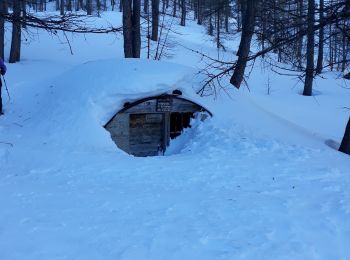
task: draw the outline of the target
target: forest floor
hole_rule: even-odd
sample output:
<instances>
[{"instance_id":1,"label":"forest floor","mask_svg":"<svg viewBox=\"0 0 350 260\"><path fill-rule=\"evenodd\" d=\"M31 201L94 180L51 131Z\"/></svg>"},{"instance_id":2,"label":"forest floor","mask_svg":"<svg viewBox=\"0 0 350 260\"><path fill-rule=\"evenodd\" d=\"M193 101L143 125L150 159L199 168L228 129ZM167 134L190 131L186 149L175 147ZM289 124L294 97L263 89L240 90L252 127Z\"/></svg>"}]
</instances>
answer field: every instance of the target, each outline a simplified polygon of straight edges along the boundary
<instances>
[{"instance_id":1,"label":"forest floor","mask_svg":"<svg viewBox=\"0 0 350 260\"><path fill-rule=\"evenodd\" d=\"M73 56L63 35L51 36L45 32L32 30L25 35L21 62L9 65L6 78L11 100L4 95L5 115L0 118L0 260L123 259L202 259L350 259L350 157L337 151L349 113L344 107L349 107L350 91L348 84L335 73L327 73L315 80L315 94L312 98L300 95L302 84L295 78L276 74L258 60L248 79L248 86L238 91L230 87L214 96L201 98L193 94L200 85L196 71L206 65L200 56L188 49L198 50L214 57L218 56L214 40L205 34L205 29L189 21L186 27L174 26L176 33L171 33L172 47L162 62L142 60L123 61L122 37L118 35L69 35ZM102 125L121 107L123 101L174 89L179 88L209 109L215 116L201 123L196 123L174 142L166 156L139 158L127 155L116 147ZM106 12L102 17L117 25L121 23L121 13ZM232 59L238 39L227 39L228 53L218 53ZM10 34L6 46L8 54Z\"/></svg>"}]
</instances>

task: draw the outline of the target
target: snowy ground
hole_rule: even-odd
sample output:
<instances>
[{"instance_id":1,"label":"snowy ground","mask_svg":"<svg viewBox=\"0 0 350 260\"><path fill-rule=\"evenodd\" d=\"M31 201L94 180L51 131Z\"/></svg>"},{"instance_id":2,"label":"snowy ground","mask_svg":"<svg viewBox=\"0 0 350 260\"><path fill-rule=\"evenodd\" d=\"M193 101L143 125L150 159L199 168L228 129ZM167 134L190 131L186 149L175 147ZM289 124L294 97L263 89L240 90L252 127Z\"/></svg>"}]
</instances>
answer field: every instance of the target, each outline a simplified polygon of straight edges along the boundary
<instances>
[{"instance_id":1,"label":"snowy ground","mask_svg":"<svg viewBox=\"0 0 350 260\"><path fill-rule=\"evenodd\" d=\"M192 77L194 69L201 66L200 58L179 45L175 47L171 61L176 64L141 61L122 61L122 37L108 36L75 36L72 40L74 56L70 55L69 47L40 32L36 40L23 47L23 62L9 66L7 81L11 95L11 101L5 100L6 113L0 120L0 260L27 259L93 259L328 259L350 259L350 190L350 158L330 147L338 145L349 113L342 108L349 105L350 90L346 89L346 83L331 74L326 74L327 80L317 79L315 97L306 98L299 95L300 85L292 78L277 76L268 70L254 69L248 82L251 92L244 88L239 91L230 90L230 97L222 93L214 101L212 97L202 99L194 96L193 89L197 87L198 79ZM175 141L169 155L163 157L135 158L118 150L102 126L124 101L145 94L169 91L176 87L198 100L213 112L214 117L201 124L194 122L194 126ZM193 25L185 28L176 27L182 34L172 36L189 48L201 50L213 55L217 54L212 41L203 34L203 28ZM107 18L119 24L120 13L109 13ZM267 96L268 81L273 92Z\"/></svg>"}]
</instances>

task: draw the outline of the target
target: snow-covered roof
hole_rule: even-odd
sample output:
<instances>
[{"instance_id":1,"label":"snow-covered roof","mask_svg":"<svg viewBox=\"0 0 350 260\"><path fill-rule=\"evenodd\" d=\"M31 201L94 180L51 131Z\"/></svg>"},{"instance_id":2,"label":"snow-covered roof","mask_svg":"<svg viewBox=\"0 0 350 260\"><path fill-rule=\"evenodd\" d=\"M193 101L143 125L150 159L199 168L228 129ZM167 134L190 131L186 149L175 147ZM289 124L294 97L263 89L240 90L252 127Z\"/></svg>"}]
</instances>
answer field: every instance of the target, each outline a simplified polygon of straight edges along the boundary
<instances>
[{"instance_id":1,"label":"snow-covered roof","mask_svg":"<svg viewBox=\"0 0 350 260\"><path fill-rule=\"evenodd\" d=\"M173 90L178 89L182 91L184 97L199 104L204 106L203 101L195 92L198 83L194 78L196 71L192 68L181 65L165 62L137 59L110 60L92 61L76 67L62 75L58 81L59 88L68 94L74 103L79 102L83 107L85 112L90 110L94 112L101 124L109 120L113 114L122 108L125 102L132 102L145 97L154 96L167 93L170 94ZM64 97L65 103L68 97ZM84 75L83 77L76 75Z\"/></svg>"},{"instance_id":2,"label":"snow-covered roof","mask_svg":"<svg viewBox=\"0 0 350 260\"><path fill-rule=\"evenodd\" d=\"M47 102L44 113L47 113L47 117L58 122L63 131L68 131L65 136L71 136L72 141L76 142L79 138L84 139L91 137L95 138L98 133L102 131L105 136L105 132L102 127L121 109L126 102L133 102L142 98L168 93L169 94L176 89L181 90L183 97L211 110L210 106L204 102L205 100L196 94L195 90L198 86L199 79L195 79L196 71L188 67L171 63L138 59L124 59L122 60L109 60L93 61L77 66L61 75L53 81L51 90L52 94L52 100ZM76 129L81 129L81 134L77 133ZM103 139L106 140L104 135Z\"/></svg>"}]
</instances>

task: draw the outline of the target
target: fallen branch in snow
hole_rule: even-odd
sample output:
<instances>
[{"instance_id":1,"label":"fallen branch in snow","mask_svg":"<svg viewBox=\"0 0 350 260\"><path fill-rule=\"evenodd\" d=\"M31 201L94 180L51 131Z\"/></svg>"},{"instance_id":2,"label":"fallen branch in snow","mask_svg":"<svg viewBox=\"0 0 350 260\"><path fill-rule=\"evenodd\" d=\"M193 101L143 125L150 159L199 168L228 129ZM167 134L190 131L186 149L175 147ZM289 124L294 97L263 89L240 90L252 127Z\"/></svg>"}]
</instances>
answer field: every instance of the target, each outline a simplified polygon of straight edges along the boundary
<instances>
[{"instance_id":1,"label":"fallen branch in snow","mask_svg":"<svg viewBox=\"0 0 350 260\"><path fill-rule=\"evenodd\" d=\"M23 126L24 125L14 122L13 124L17 126L22 128Z\"/></svg>"},{"instance_id":2,"label":"fallen branch in snow","mask_svg":"<svg viewBox=\"0 0 350 260\"><path fill-rule=\"evenodd\" d=\"M3 144L8 145L12 147L15 146L13 144L8 142L4 142L0 141L0 144Z\"/></svg>"}]
</instances>

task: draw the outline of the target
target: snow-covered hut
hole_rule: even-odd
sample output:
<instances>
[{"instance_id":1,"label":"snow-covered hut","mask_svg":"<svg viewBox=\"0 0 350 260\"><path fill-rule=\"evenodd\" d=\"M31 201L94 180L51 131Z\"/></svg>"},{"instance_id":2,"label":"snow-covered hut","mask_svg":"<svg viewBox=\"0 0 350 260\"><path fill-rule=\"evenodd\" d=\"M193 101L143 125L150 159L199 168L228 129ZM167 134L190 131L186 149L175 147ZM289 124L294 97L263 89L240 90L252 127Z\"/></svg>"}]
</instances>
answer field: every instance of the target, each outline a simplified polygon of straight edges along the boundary
<instances>
[{"instance_id":1,"label":"snow-covered hut","mask_svg":"<svg viewBox=\"0 0 350 260\"><path fill-rule=\"evenodd\" d=\"M189 120L195 116L197 112L204 111L211 113L203 106L213 109L209 100L201 98L196 94L196 89L200 88L201 78L197 78L197 70L181 65L172 63L139 59L126 59L116 60L108 60L90 61L75 67L61 75L51 84L50 93L54 94L52 100L44 100L48 103L44 112L46 117L58 122L59 131L55 128L51 136L57 140L51 142L60 142L64 135L68 144L80 147L88 143L93 147L106 147L115 149L114 143L123 151L129 154L137 156L149 156L161 154L165 151L171 139L175 137L193 121ZM50 124L47 129L51 128Z\"/></svg>"},{"instance_id":2,"label":"snow-covered hut","mask_svg":"<svg viewBox=\"0 0 350 260\"><path fill-rule=\"evenodd\" d=\"M205 112L210 115L212 114L204 107L192 101L181 96L181 91L176 90L169 94L165 94L141 98L132 102L126 102L121 110L110 119L105 126L110 133L113 140L119 148L130 154L137 156L151 156L163 154L170 142L170 139L173 139L180 135L184 128L190 127L190 122L196 113L201 112Z\"/></svg>"}]
</instances>

